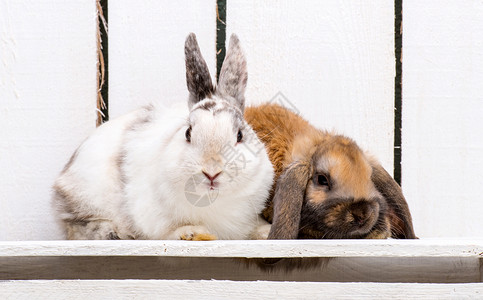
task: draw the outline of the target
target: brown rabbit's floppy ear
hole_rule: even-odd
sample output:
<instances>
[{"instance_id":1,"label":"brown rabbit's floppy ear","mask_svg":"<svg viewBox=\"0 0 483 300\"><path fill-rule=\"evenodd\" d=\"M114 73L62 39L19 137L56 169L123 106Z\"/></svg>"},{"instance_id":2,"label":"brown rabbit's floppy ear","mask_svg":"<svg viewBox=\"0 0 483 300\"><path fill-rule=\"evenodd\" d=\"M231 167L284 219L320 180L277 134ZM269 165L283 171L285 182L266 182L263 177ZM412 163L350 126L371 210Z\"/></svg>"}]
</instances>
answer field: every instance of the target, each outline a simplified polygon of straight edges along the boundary
<instances>
[{"instance_id":1,"label":"brown rabbit's floppy ear","mask_svg":"<svg viewBox=\"0 0 483 300\"><path fill-rule=\"evenodd\" d=\"M190 33L186 39L185 44L185 52L186 74L187 86L190 93L189 104L190 109L196 103L208 97L213 93L214 89L208 67L201 53L196 37L195 33Z\"/></svg>"},{"instance_id":2,"label":"brown rabbit's floppy ear","mask_svg":"<svg viewBox=\"0 0 483 300\"><path fill-rule=\"evenodd\" d=\"M403 195L401 188L382 166L377 163L373 162L371 164L373 170L371 178L376 188L382 195L385 199L388 205L389 216L390 224L391 224L392 238L401 239L416 239L413 227L412 220L408 205Z\"/></svg>"},{"instance_id":3,"label":"brown rabbit's floppy ear","mask_svg":"<svg viewBox=\"0 0 483 300\"><path fill-rule=\"evenodd\" d=\"M304 162L294 162L286 168L277 181L273 201L274 208L272 224L268 239L296 239L298 235L300 224L302 206L305 194L307 183L311 173L311 167L310 163Z\"/></svg>"},{"instance_id":4,"label":"brown rabbit's floppy ear","mask_svg":"<svg viewBox=\"0 0 483 300\"><path fill-rule=\"evenodd\" d=\"M245 99L244 95L247 82L247 64L245 56L241 48L238 37L234 34L232 34L230 39L228 51L221 68L217 88L217 92L223 97L244 112Z\"/></svg>"}]
</instances>

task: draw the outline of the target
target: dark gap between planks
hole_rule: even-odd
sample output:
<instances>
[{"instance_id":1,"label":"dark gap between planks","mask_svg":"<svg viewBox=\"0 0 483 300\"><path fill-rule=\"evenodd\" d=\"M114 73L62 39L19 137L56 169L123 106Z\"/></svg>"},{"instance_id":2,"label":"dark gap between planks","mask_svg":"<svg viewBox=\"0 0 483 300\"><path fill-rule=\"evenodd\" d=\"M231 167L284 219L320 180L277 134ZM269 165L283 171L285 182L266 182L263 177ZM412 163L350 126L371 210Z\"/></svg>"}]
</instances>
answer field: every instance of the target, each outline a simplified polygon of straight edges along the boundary
<instances>
[{"instance_id":1,"label":"dark gap between planks","mask_svg":"<svg viewBox=\"0 0 483 300\"><path fill-rule=\"evenodd\" d=\"M395 36L395 65L396 69L395 84L395 105L394 128L394 179L400 186L402 173L401 169L402 153L401 145L402 125L402 0L395 0L395 28L394 32Z\"/></svg>"},{"instance_id":2,"label":"dark gap between planks","mask_svg":"<svg viewBox=\"0 0 483 300\"><path fill-rule=\"evenodd\" d=\"M216 10L216 18L217 16L216 23L216 79L218 82L219 75L226 53L226 10L227 0L217 0Z\"/></svg>"}]
</instances>

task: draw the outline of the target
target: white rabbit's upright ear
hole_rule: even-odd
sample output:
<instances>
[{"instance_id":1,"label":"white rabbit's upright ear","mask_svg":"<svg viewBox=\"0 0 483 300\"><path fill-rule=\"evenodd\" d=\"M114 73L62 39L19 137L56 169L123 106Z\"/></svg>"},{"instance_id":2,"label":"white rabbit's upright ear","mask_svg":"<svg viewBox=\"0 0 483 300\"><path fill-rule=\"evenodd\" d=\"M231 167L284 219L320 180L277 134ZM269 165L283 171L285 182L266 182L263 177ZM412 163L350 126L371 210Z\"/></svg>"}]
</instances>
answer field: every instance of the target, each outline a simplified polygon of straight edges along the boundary
<instances>
[{"instance_id":1,"label":"white rabbit's upright ear","mask_svg":"<svg viewBox=\"0 0 483 300\"><path fill-rule=\"evenodd\" d=\"M247 82L247 65L245 56L240 46L239 38L234 34L232 33L229 44L229 48L221 69L217 89L217 93L223 98L239 108L242 112L244 109L245 99L244 95Z\"/></svg>"},{"instance_id":2,"label":"white rabbit's upright ear","mask_svg":"<svg viewBox=\"0 0 483 300\"><path fill-rule=\"evenodd\" d=\"M190 93L189 102L189 109L198 102L212 95L214 90L211 77L206 63L201 54L196 37L195 33L190 33L186 39L185 44L185 52L186 74L187 86Z\"/></svg>"}]
</instances>

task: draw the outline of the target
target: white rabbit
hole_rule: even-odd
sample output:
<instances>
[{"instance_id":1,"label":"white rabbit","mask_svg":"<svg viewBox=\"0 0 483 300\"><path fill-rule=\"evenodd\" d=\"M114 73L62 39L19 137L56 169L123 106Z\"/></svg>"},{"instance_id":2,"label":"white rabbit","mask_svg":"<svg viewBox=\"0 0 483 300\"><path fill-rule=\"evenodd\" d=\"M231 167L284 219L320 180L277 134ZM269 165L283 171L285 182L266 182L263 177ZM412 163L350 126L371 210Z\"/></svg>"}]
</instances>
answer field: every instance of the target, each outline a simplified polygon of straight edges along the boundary
<instances>
[{"instance_id":1,"label":"white rabbit","mask_svg":"<svg viewBox=\"0 0 483 300\"><path fill-rule=\"evenodd\" d=\"M53 203L65 228L68 239L176 239L195 240L259 238L260 226L266 226L259 217L273 183L274 172L264 146L243 118L245 89L247 80L246 61L236 36L232 34L227 55L221 70L219 82L215 90L206 64L201 54L195 35L190 33L185 42L186 76L189 93L188 110L185 104L167 108L157 105L150 105L103 124L77 149L54 184Z\"/></svg>"}]
</instances>

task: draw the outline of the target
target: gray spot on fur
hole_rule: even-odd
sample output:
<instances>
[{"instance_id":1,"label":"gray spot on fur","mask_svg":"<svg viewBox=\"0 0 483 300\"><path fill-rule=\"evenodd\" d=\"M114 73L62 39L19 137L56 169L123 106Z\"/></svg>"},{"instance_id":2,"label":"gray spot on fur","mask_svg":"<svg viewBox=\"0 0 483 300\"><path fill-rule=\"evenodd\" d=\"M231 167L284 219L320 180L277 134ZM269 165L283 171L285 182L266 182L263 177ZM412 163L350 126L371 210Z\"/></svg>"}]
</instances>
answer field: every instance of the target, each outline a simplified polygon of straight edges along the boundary
<instances>
[{"instance_id":1,"label":"gray spot on fur","mask_svg":"<svg viewBox=\"0 0 483 300\"><path fill-rule=\"evenodd\" d=\"M53 198L54 204L58 211L61 211L63 214L62 221L68 224L74 224L78 226L86 226L89 222L89 221L93 216L89 214L81 213L78 208L78 201L70 194L58 186L54 186L54 193Z\"/></svg>"},{"instance_id":2,"label":"gray spot on fur","mask_svg":"<svg viewBox=\"0 0 483 300\"><path fill-rule=\"evenodd\" d=\"M120 180L123 187L124 187L127 181L126 177L123 171L122 167L124 163L125 159L125 152L124 150L117 156L116 161L116 166L119 171Z\"/></svg>"},{"instance_id":3,"label":"gray spot on fur","mask_svg":"<svg viewBox=\"0 0 483 300\"><path fill-rule=\"evenodd\" d=\"M210 110L214 109L217 103L217 102L213 100L214 101L202 101L204 102L200 104L197 108L206 110Z\"/></svg>"},{"instance_id":4,"label":"gray spot on fur","mask_svg":"<svg viewBox=\"0 0 483 300\"><path fill-rule=\"evenodd\" d=\"M127 128L124 134L130 134L135 131L142 130L151 123L154 117L155 109L154 105L148 105L143 107L139 117L130 124ZM124 163L126 155L125 151L122 147L115 159L115 164L117 169L121 171L119 172L120 176L120 181L124 187L126 180L124 173L122 171L122 166Z\"/></svg>"},{"instance_id":5,"label":"gray spot on fur","mask_svg":"<svg viewBox=\"0 0 483 300\"><path fill-rule=\"evenodd\" d=\"M229 106L219 109L213 111L213 115L216 115L222 112L229 112L233 117L232 121L233 121L232 125L235 130L241 129L243 128L245 123L243 117L243 116L239 109L236 108L231 106Z\"/></svg>"},{"instance_id":6,"label":"gray spot on fur","mask_svg":"<svg viewBox=\"0 0 483 300\"><path fill-rule=\"evenodd\" d=\"M140 114L140 117L135 120L127 127L126 132L133 131L142 128L153 120L153 116L154 112L155 109L153 105L148 105L143 107L142 106L142 110Z\"/></svg>"},{"instance_id":7,"label":"gray spot on fur","mask_svg":"<svg viewBox=\"0 0 483 300\"><path fill-rule=\"evenodd\" d=\"M232 121L233 121L232 125L235 130L243 129L245 127L245 123L243 115L240 109L234 106L230 103L226 101L205 100L192 110L194 111L200 109L204 110L211 111L214 116L223 112L227 112L233 116Z\"/></svg>"},{"instance_id":8,"label":"gray spot on fur","mask_svg":"<svg viewBox=\"0 0 483 300\"><path fill-rule=\"evenodd\" d=\"M116 234L118 233L112 232L111 231L108 235L108 239L111 240L120 240L120 237Z\"/></svg>"}]
</instances>

